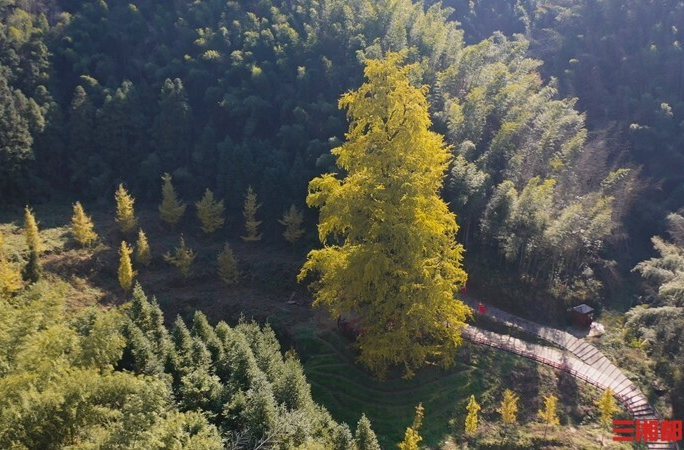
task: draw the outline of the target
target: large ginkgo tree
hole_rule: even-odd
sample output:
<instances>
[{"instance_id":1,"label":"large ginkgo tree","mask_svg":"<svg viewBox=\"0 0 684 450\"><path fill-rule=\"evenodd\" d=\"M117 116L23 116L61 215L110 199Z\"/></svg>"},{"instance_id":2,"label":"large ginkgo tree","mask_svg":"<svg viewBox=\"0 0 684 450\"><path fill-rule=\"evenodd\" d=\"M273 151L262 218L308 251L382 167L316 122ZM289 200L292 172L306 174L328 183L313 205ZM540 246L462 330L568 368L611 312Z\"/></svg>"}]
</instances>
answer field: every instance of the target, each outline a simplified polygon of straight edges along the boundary
<instances>
[{"instance_id":1,"label":"large ginkgo tree","mask_svg":"<svg viewBox=\"0 0 684 450\"><path fill-rule=\"evenodd\" d=\"M347 93L340 99L339 106L346 109L350 124L345 143L332 151L343 174L326 174L311 180L307 200L308 206L320 208L319 236L324 247L311 251L299 275L301 281L310 274L314 276L315 304L325 306L334 315L353 314L360 318L362 329L357 342L360 352L359 360L378 376L383 377L391 366L403 365L407 377L412 376L415 369L429 363L451 364L461 340L460 332L471 310L453 296L468 277L462 267L463 248L456 240L456 218L439 195L451 156L442 136L430 130L431 122L428 112L427 87L416 87L409 81L414 65L402 65L404 54L390 52L384 59L368 60L364 72L367 81L359 89Z\"/></svg>"}]
</instances>

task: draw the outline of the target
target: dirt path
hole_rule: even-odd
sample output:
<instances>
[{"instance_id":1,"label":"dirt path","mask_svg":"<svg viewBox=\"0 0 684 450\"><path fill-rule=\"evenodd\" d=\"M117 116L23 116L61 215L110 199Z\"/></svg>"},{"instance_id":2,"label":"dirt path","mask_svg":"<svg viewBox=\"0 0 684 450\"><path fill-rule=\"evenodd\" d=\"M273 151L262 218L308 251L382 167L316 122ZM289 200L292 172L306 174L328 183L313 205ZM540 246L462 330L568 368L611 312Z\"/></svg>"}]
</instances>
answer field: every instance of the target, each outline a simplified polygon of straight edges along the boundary
<instances>
[{"instance_id":1,"label":"dirt path","mask_svg":"<svg viewBox=\"0 0 684 450\"><path fill-rule=\"evenodd\" d=\"M468 326L463 330L463 337L474 342L514 353L567 372L580 379L601 389L611 389L616 397L627 409L636 420L652 420L660 418L643 393L613 364L594 346L563 331L540 325L513 315L494 307L485 305L487 316L494 320L522 330L561 347L563 351L537 344L529 343L516 338ZM658 450L675 450L679 447L674 443L647 443L649 449ZM479 303L471 299L463 300L476 311Z\"/></svg>"}]
</instances>

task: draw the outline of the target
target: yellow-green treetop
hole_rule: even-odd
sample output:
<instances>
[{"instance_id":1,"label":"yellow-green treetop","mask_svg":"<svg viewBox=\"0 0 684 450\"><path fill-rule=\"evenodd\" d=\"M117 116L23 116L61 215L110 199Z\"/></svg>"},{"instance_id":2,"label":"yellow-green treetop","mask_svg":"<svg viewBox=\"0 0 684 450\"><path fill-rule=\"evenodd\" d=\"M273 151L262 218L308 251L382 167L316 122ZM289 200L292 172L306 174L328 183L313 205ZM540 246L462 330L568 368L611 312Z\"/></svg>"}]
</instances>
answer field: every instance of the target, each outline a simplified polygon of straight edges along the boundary
<instances>
[{"instance_id":1,"label":"yellow-green treetop","mask_svg":"<svg viewBox=\"0 0 684 450\"><path fill-rule=\"evenodd\" d=\"M303 213L292 204L279 223L285 226L285 230L283 233L284 238L290 243L293 244L305 233L301 226L303 221Z\"/></svg>"},{"instance_id":2,"label":"yellow-green treetop","mask_svg":"<svg viewBox=\"0 0 684 450\"><path fill-rule=\"evenodd\" d=\"M613 396L613 391L609 388L604 391L603 394L596 403L597 407L598 407L601 414L600 422L603 427L607 427L611 425L613 416L618 410Z\"/></svg>"},{"instance_id":3,"label":"yellow-green treetop","mask_svg":"<svg viewBox=\"0 0 684 450\"><path fill-rule=\"evenodd\" d=\"M217 258L217 272L220 279L229 285L234 284L238 281L239 273L237 266L237 261L229 244L225 244L224 248L219 254Z\"/></svg>"},{"instance_id":4,"label":"yellow-green treetop","mask_svg":"<svg viewBox=\"0 0 684 450\"><path fill-rule=\"evenodd\" d=\"M91 218L86 215L80 202L76 202L73 206L72 227L72 233L75 240L81 245L88 246L94 242L98 237L97 233L94 230L94 225Z\"/></svg>"},{"instance_id":5,"label":"yellow-green treetop","mask_svg":"<svg viewBox=\"0 0 684 450\"><path fill-rule=\"evenodd\" d=\"M134 212L134 200L126 190L122 184L120 184L115 194L116 206L116 222L118 223L121 230L124 234L130 233L137 225L137 219Z\"/></svg>"},{"instance_id":6,"label":"yellow-green treetop","mask_svg":"<svg viewBox=\"0 0 684 450\"><path fill-rule=\"evenodd\" d=\"M119 282L122 289L128 293L131 289L133 284L133 280L136 274L132 267L131 258L132 250L125 241L122 241L119 252L120 258L118 273Z\"/></svg>"},{"instance_id":7,"label":"yellow-green treetop","mask_svg":"<svg viewBox=\"0 0 684 450\"><path fill-rule=\"evenodd\" d=\"M466 409L468 413L465 420L465 434L473 434L477 431L478 425L478 421L479 413L481 406L477 402L474 396L475 395L471 395Z\"/></svg>"},{"instance_id":8,"label":"yellow-green treetop","mask_svg":"<svg viewBox=\"0 0 684 450\"><path fill-rule=\"evenodd\" d=\"M192 249L188 248L183 237L181 235L180 246L174 249L174 254L168 253L163 256L165 260L179 269L183 277L186 278L190 275L190 270L196 256Z\"/></svg>"},{"instance_id":9,"label":"yellow-green treetop","mask_svg":"<svg viewBox=\"0 0 684 450\"><path fill-rule=\"evenodd\" d=\"M225 215L225 206L223 200L215 201L212 190L206 189L202 199L196 203L198 217L202 223L201 228L204 233L211 234L223 226L225 222L224 213Z\"/></svg>"},{"instance_id":10,"label":"yellow-green treetop","mask_svg":"<svg viewBox=\"0 0 684 450\"><path fill-rule=\"evenodd\" d=\"M419 444L422 440L422 438L418 432L422 425L422 421L424 416L424 409L421 402L416 408L416 413L414 419L413 425L407 428L405 434L404 440L398 444L399 450L419 450Z\"/></svg>"},{"instance_id":11,"label":"yellow-green treetop","mask_svg":"<svg viewBox=\"0 0 684 450\"><path fill-rule=\"evenodd\" d=\"M259 241L262 236L258 231L258 228L262 221L256 221L256 214L258 209L261 205L257 203L257 196L249 185L245 198L243 213L245 220L245 228L247 232L247 236L242 236L241 238L246 241Z\"/></svg>"},{"instance_id":12,"label":"yellow-green treetop","mask_svg":"<svg viewBox=\"0 0 684 450\"><path fill-rule=\"evenodd\" d=\"M543 397L545 402L543 410L538 410L538 415L541 420L545 423L551 426L558 425L560 422L557 413L557 408L558 398L553 395Z\"/></svg>"},{"instance_id":13,"label":"yellow-green treetop","mask_svg":"<svg viewBox=\"0 0 684 450\"><path fill-rule=\"evenodd\" d=\"M35 252L37 254L42 251L42 246L40 240L39 232L36 220L30 208L27 206L25 207L24 226L24 234L26 239L26 243L29 248L31 252Z\"/></svg>"},{"instance_id":14,"label":"yellow-green treetop","mask_svg":"<svg viewBox=\"0 0 684 450\"><path fill-rule=\"evenodd\" d=\"M152 258L151 251L146 235L142 229L139 229L138 237L135 248L135 253L134 255L136 263L147 267L150 263Z\"/></svg>"},{"instance_id":15,"label":"yellow-green treetop","mask_svg":"<svg viewBox=\"0 0 684 450\"><path fill-rule=\"evenodd\" d=\"M2 251L0 251L0 298L6 297L22 288L22 282L21 271L9 262Z\"/></svg>"},{"instance_id":16,"label":"yellow-green treetop","mask_svg":"<svg viewBox=\"0 0 684 450\"><path fill-rule=\"evenodd\" d=\"M501 415L503 423L507 425L513 424L517 422L518 403L519 397L512 391L507 388L504 392L503 398L500 406L497 410Z\"/></svg>"},{"instance_id":17,"label":"yellow-green treetop","mask_svg":"<svg viewBox=\"0 0 684 450\"><path fill-rule=\"evenodd\" d=\"M339 103L341 108L346 108L350 124L345 144L333 150L338 165L347 175L341 180L334 174L327 174L310 181L307 205L320 208L319 238L324 247L311 252L298 277L301 282L309 274L318 276L312 285L315 294L315 304L324 306L335 316L352 313L361 318L363 330L357 341L361 362L381 378L392 364L405 366L405 375L410 378L414 369L434 361L446 367L454 363L457 349L462 341L460 331L472 311L453 296L468 277L462 267L463 247L456 242L456 218L439 195L450 154L442 136L431 131L425 87L413 87L408 79L413 66L401 66L403 55L391 52L385 59L367 61L365 71L366 82L357 90L344 94Z\"/></svg>"},{"instance_id":18,"label":"yellow-green treetop","mask_svg":"<svg viewBox=\"0 0 684 450\"><path fill-rule=\"evenodd\" d=\"M187 205L179 201L172 183L172 178L170 174L165 173L162 177L163 182L162 189L162 202L159 207L159 211L161 219L172 226L176 225L184 213Z\"/></svg>"}]
</instances>

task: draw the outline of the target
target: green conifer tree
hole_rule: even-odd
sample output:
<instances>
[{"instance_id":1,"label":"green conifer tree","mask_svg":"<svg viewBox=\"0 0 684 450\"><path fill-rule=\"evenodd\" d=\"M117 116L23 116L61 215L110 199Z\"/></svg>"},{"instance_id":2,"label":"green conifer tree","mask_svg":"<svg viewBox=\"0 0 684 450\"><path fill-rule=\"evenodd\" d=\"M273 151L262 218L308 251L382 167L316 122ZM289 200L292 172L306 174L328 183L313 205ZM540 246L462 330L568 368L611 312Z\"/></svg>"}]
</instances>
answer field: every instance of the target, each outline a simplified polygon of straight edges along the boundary
<instances>
[{"instance_id":1,"label":"green conifer tree","mask_svg":"<svg viewBox=\"0 0 684 450\"><path fill-rule=\"evenodd\" d=\"M303 221L303 213L296 208L294 204L292 204L279 223L285 226L285 229L283 233L284 238L290 243L293 244L304 234L304 230L301 226Z\"/></svg>"},{"instance_id":2,"label":"green conifer tree","mask_svg":"<svg viewBox=\"0 0 684 450\"><path fill-rule=\"evenodd\" d=\"M210 234L216 231L224 225L225 221L224 215L225 213L225 206L223 200L215 201L212 190L206 189L202 199L196 203L198 217L201 223L201 228L204 233Z\"/></svg>"},{"instance_id":3,"label":"green conifer tree","mask_svg":"<svg viewBox=\"0 0 684 450\"><path fill-rule=\"evenodd\" d=\"M261 205L257 203L257 196L249 185L245 198L243 213L245 220L245 228L247 232L247 236L242 236L242 239L249 242L257 241L261 240L262 235L258 232L258 228L262 221L256 221L256 214L258 209Z\"/></svg>"},{"instance_id":4,"label":"green conifer tree","mask_svg":"<svg viewBox=\"0 0 684 450\"><path fill-rule=\"evenodd\" d=\"M372 429L370 421L363 413L357 424L354 440L357 450L382 450L378 442L376 435Z\"/></svg>"},{"instance_id":5,"label":"green conifer tree","mask_svg":"<svg viewBox=\"0 0 684 450\"><path fill-rule=\"evenodd\" d=\"M183 236L181 236L180 245L179 247L175 248L173 254L167 252L164 256L165 260L179 269L184 279L185 278L189 277L191 268L192 265L196 256L192 249L187 247Z\"/></svg>"},{"instance_id":6,"label":"green conifer tree","mask_svg":"<svg viewBox=\"0 0 684 450\"><path fill-rule=\"evenodd\" d=\"M166 173L162 177L163 182L162 189L162 202L159 208L160 217L165 222L172 226L177 224L184 213L187 205L179 201L172 182L172 178L170 174Z\"/></svg>"},{"instance_id":7,"label":"green conifer tree","mask_svg":"<svg viewBox=\"0 0 684 450\"><path fill-rule=\"evenodd\" d=\"M230 285L237 283L239 276L239 272L237 266L237 261L229 244L225 244L224 248L219 254L217 260L217 271L219 278L227 284Z\"/></svg>"}]
</instances>

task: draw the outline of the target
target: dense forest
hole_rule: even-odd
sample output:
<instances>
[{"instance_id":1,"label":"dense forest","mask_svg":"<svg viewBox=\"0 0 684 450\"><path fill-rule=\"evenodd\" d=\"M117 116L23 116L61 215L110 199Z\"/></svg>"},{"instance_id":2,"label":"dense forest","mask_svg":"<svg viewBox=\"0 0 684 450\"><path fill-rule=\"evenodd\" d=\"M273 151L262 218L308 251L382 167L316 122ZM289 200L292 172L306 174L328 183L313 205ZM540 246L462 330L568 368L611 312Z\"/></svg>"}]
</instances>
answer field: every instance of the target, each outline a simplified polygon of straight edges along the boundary
<instances>
[{"instance_id":1,"label":"dense forest","mask_svg":"<svg viewBox=\"0 0 684 450\"><path fill-rule=\"evenodd\" d=\"M26 205L70 205L81 200L90 209L111 212L114 198L153 211L161 203L162 221L180 235L181 246L163 258L180 269L185 280L195 256L186 245L184 208L175 197L197 201L203 236L232 239L237 233L222 226L246 219L246 242L262 241L278 250L284 225L292 256L301 267L301 251L312 250L299 278L341 272L353 250L371 238L399 246L390 252L398 272L417 262L399 248L439 248L458 262L450 273L429 276L454 288L466 285L519 312L561 322L568 308L583 303L620 315L624 341L647 352L655 372L672 389L669 402L675 417L684 415L684 2L680 0L343 0L175 1L0 0L0 213L15 217ZM38 246L11 253L0 248L0 441L3 447L54 448L85 442L93 446L126 448L136 441L142 448L376 448L379 445L365 416L354 433L313 401L302 367L294 352L282 355L274 332L253 322L211 325L198 311L189 327L181 318L172 326L138 284L125 305L106 310L66 308L63 282L41 275ZM363 279L367 286L347 291L345 278L332 287L314 283L314 298L338 314L358 308L374 294L396 299L391 312L382 304L367 320L359 346L388 339L384 353L362 350L360 361L382 376L393 363L405 364L407 375L436 355L453 360L460 339L454 334L470 315L457 308L447 314L459 326L436 333L455 345L445 355L431 346L433 337L418 321L413 335L384 333L408 316L401 308L423 293L377 289L385 275L353 265L348 275ZM421 133L388 146L428 148L417 162L357 149L379 127L391 128L391 115L379 125L358 112L371 110L378 120L377 105L353 105L382 96L363 82L372 84L372 61L397 57L416 92L389 103L425 106L425 115L401 113L424 126ZM368 212L377 200L378 185L391 197L393 188L420 174L438 234L423 240L410 229L390 234L362 225L363 217L397 224L411 220ZM148 267L139 245L148 236L134 223L101 238L137 265ZM97 393L91 405L74 401L71 415L43 428L39 414L49 415L53 398ZM231 247L226 243L220 257L227 286L237 284L240 277ZM384 157L399 179L354 183L360 173L386 174L386 167L372 166ZM87 249L95 242L80 203L81 236ZM361 211L347 213L333 194L350 189L346 197ZM136 273L131 266L120 285L129 292ZM433 290L451 301L454 293L437 282ZM40 393L26 401L27 384L38 383ZM426 347L407 357L417 339ZM398 135L388 132L377 141L390 142ZM398 76L391 70L375 81ZM13 424L13 417L25 417L27 423Z\"/></svg>"}]
</instances>

